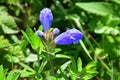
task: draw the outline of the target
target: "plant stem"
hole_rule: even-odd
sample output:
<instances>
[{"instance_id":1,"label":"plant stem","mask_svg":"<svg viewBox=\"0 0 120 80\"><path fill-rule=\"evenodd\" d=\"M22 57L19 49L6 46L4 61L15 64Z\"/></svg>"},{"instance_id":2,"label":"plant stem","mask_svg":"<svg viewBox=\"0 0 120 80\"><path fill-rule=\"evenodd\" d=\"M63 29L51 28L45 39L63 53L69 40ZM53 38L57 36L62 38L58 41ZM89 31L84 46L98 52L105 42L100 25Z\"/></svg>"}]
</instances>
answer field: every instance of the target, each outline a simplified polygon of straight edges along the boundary
<instances>
[{"instance_id":1,"label":"plant stem","mask_svg":"<svg viewBox=\"0 0 120 80\"><path fill-rule=\"evenodd\" d=\"M53 59L51 53L53 53L54 48L53 44L51 47L51 44L49 42L44 44L49 57L50 66L51 66L52 75L55 76L54 65Z\"/></svg>"},{"instance_id":2,"label":"plant stem","mask_svg":"<svg viewBox=\"0 0 120 80\"><path fill-rule=\"evenodd\" d=\"M111 68L111 80L114 80L114 70L113 65L113 61L111 61L111 65L112 63Z\"/></svg>"},{"instance_id":3,"label":"plant stem","mask_svg":"<svg viewBox=\"0 0 120 80\"><path fill-rule=\"evenodd\" d=\"M90 60L94 60L93 59L90 54L86 47L82 41L81 39L80 43L82 47L90 59Z\"/></svg>"},{"instance_id":4,"label":"plant stem","mask_svg":"<svg viewBox=\"0 0 120 80\"><path fill-rule=\"evenodd\" d=\"M41 73L43 70L48 61L43 59L43 61L42 61L40 66L39 67L38 73Z\"/></svg>"},{"instance_id":5,"label":"plant stem","mask_svg":"<svg viewBox=\"0 0 120 80\"><path fill-rule=\"evenodd\" d=\"M12 68L12 72L14 69L14 64L12 54L11 52L11 56Z\"/></svg>"},{"instance_id":6,"label":"plant stem","mask_svg":"<svg viewBox=\"0 0 120 80\"><path fill-rule=\"evenodd\" d=\"M108 64L105 64L105 62L99 58L98 58L103 66L110 72L111 72L110 68L106 65Z\"/></svg>"},{"instance_id":7,"label":"plant stem","mask_svg":"<svg viewBox=\"0 0 120 80\"><path fill-rule=\"evenodd\" d=\"M38 48L37 57L38 61L38 65L40 68L40 60L39 56L40 48ZM39 69L38 72L39 74Z\"/></svg>"},{"instance_id":8,"label":"plant stem","mask_svg":"<svg viewBox=\"0 0 120 80\"><path fill-rule=\"evenodd\" d=\"M50 54L49 56L50 60L50 64L52 72L52 75L55 76L54 65L53 60Z\"/></svg>"}]
</instances>

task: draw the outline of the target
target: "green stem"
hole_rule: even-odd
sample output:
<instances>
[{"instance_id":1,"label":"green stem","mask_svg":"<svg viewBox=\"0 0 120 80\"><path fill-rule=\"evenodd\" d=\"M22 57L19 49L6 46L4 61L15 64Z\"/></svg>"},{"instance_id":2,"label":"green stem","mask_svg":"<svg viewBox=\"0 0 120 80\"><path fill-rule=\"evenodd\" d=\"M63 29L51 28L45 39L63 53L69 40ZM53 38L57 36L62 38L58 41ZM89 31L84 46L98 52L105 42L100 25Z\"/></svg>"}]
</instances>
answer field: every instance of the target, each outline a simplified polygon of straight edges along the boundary
<instances>
[{"instance_id":1,"label":"green stem","mask_svg":"<svg viewBox=\"0 0 120 80\"><path fill-rule=\"evenodd\" d=\"M49 43L49 40L45 43L44 44L46 51L44 52L47 52L49 57L50 66L51 66L52 75L55 76L54 65L53 58L52 57L53 55L52 54L54 49L54 45L51 45L51 43Z\"/></svg>"},{"instance_id":2,"label":"green stem","mask_svg":"<svg viewBox=\"0 0 120 80\"><path fill-rule=\"evenodd\" d=\"M114 80L114 70L113 65L113 61L111 61L111 65L112 63L111 68L111 80Z\"/></svg>"},{"instance_id":3,"label":"green stem","mask_svg":"<svg viewBox=\"0 0 120 80\"><path fill-rule=\"evenodd\" d=\"M49 54L50 53L54 52L53 51L53 49L51 45L49 43L49 46L46 46L46 48L47 52L49 56L50 64L52 72L52 75L55 76L54 65L53 58L52 60L52 55Z\"/></svg>"},{"instance_id":4,"label":"green stem","mask_svg":"<svg viewBox=\"0 0 120 80\"><path fill-rule=\"evenodd\" d=\"M13 56L12 58L12 54L11 52L11 56L12 68L12 72L14 68Z\"/></svg>"},{"instance_id":5,"label":"green stem","mask_svg":"<svg viewBox=\"0 0 120 80\"><path fill-rule=\"evenodd\" d=\"M41 65L39 67L38 73L41 73L43 70L48 61L47 60L43 60L41 63Z\"/></svg>"},{"instance_id":6,"label":"green stem","mask_svg":"<svg viewBox=\"0 0 120 80\"><path fill-rule=\"evenodd\" d=\"M107 63L106 65L104 61L103 61L99 58L98 58L103 66L110 72L112 71L110 69L107 65Z\"/></svg>"},{"instance_id":7,"label":"green stem","mask_svg":"<svg viewBox=\"0 0 120 80\"><path fill-rule=\"evenodd\" d=\"M90 59L90 60L94 60L93 59L90 54L86 47L82 41L81 39L80 43L82 47Z\"/></svg>"},{"instance_id":8,"label":"green stem","mask_svg":"<svg viewBox=\"0 0 120 80\"><path fill-rule=\"evenodd\" d=\"M37 56L38 60L38 64L39 68L38 70L38 74L42 72L44 68L48 61L44 59L43 58L42 63L40 60L39 55L39 53L40 55L43 49L42 47L40 48L38 48Z\"/></svg>"},{"instance_id":9,"label":"green stem","mask_svg":"<svg viewBox=\"0 0 120 80\"><path fill-rule=\"evenodd\" d=\"M39 47L38 50L37 54L38 64L40 70L40 62L39 53L41 53L41 51ZM39 74L39 69L38 71Z\"/></svg>"},{"instance_id":10,"label":"green stem","mask_svg":"<svg viewBox=\"0 0 120 80\"><path fill-rule=\"evenodd\" d=\"M50 54L49 56L50 60L50 64L52 72L52 75L55 76L54 65L53 60Z\"/></svg>"},{"instance_id":11,"label":"green stem","mask_svg":"<svg viewBox=\"0 0 120 80\"><path fill-rule=\"evenodd\" d=\"M79 19L74 19L74 23L75 22L77 27L80 29L84 36L86 41L90 46L93 51L94 51L94 47L92 45L90 41L86 35L86 34L83 29L81 23L80 25Z\"/></svg>"}]
</instances>

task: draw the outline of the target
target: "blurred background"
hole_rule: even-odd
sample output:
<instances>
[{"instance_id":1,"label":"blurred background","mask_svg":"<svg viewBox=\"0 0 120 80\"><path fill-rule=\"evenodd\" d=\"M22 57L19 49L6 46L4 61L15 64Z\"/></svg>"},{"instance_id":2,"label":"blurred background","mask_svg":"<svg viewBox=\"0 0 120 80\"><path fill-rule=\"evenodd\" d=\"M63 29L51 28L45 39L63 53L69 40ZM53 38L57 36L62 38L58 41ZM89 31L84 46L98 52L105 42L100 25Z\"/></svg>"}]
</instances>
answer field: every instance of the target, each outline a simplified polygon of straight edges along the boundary
<instances>
[{"instance_id":1,"label":"blurred background","mask_svg":"<svg viewBox=\"0 0 120 80\"><path fill-rule=\"evenodd\" d=\"M96 61L97 65L96 67L96 71L99 72L90 80L120 80L120 27L120 1L118 0L0 0L0 65L3 65L3 68L8 68L9 72L10 71L14 69L21 69L19 64L18 66L18 62L27 63L30 67L32 62L36 61L36 46L40 44L39 43L35 43L36 39L37 38L31 37L31 33L36 33L34 32L40 28L41 28L41 24L39 21L39 17L40 11L44 8L50 8L53 14L53 19L52 28L56 27L60 29L60 33L61 33L69 29L75 28L79 30L83 33L83 37L82 42L79 43L75 45L67 45L65 46L61 45L57 45L57 48L61 48L62 51L60 51L56 54L63 54L68 56L72 56L77 62L78 57L80 57L82 61L82 65L83 67L92 61ZM61 58L60 59L56 59L55 65L59 66L69 60Z\"/></svg>"}]
</instances>

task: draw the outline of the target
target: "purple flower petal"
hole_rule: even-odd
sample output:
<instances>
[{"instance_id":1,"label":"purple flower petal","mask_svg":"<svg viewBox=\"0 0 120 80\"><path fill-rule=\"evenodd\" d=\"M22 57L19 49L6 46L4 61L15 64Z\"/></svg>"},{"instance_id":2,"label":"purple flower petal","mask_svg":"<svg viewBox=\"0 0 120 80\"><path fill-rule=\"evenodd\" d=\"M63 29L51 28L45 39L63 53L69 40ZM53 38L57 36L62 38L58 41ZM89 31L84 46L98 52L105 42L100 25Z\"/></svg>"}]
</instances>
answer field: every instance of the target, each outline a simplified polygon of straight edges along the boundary
<instances>
[{"instance_id":1,"label":"purple flower petal","mask_svg":"<svg viewBox=\"0 0 120 80\"><path fill-rule=\"evenodd\" d=\"M49 8L46 8L42 9L42 10L40 14L40 17L39 18L45 32L50 29L51 23L52 25L53 16L51 10Z\"/></svg>"},{"instance_id":2,"label":"purple flower petal","mask_svg":"<svg viewBox=\"0 0 120 80\"><path fill-rule=\"evenodd\" d=\"M54 40L56 44L63 45L68 45L78 41L81 39L82 39L83 35L82 34L79 30L75 29L70 29L72 30L66 30L68 31L64 32L55 38L55 40Z\"/></svg>"}]
</instances>

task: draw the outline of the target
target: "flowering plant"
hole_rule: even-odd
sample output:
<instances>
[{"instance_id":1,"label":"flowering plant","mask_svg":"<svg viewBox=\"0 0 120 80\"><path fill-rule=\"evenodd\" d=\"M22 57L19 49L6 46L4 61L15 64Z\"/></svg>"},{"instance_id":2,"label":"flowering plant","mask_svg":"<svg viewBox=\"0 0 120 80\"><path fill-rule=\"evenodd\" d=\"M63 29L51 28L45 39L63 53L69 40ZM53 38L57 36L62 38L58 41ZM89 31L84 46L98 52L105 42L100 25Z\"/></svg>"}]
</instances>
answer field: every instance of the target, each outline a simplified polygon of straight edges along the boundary
<instances>
[{"instance_id":1,"label":"flowering plant","mask_svg":"<svg viewBox=\"0 0 120 80\"><path fill-rule=\"evenodd\" d=\"M59 35L58 35L60 31L58 30L60 29L56 28L51 31L50 32L50 27L52 23L53 17L51 10L49 8L45 8L41 11L40 15L39 20L40 18L40 21L44 30L44 32L40 31L41 30L36 31L36 34L41 38L45 48L47 52L48 53L53 53L54 47L55 49L55 44L63 45L67 45L78 42L81 38L82 40L83 35L82 34L79 30L75 29L71 29L66 31L67 32L64 32ZM52 56L48 54L49 57L51 68L53 75L55 75L54 69L54 65L52 60ZM38 60L39 62L39 57Z\"/></svg>"},{"instance_id":2,"label":"flowering plant","mask_svg":"<svg viewBox=\"0 0 120 80\"><path fill-rule=\"evenodd\" d=\"M61 45L67 45L78 42L81 38L82 40L83 35L82 34L79 30L75 29L66 30L68 31L61 33L63 34L58 35L59 33L60 32L58 28L55 28L51 33L49 30L52 23L53 17L51 10L49 8L45 8L41 11L40 15L39 20L40 18L40 21L44 30L44 34L42 31L39 30L35 33L43 40L47 40L48 42L48 40L52 43L58 44Z\"/></svg>"}]
</instances>

